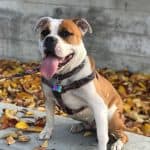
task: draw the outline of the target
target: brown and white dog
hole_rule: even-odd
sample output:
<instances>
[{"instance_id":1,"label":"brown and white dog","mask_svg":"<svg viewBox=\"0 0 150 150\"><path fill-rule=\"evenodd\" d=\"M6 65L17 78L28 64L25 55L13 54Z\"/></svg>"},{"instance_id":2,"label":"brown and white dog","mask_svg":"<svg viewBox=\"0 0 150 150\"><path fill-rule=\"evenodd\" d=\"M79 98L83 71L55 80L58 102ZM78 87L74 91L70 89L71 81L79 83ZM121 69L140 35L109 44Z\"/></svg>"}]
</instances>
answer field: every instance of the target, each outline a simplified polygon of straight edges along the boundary
<instances>
[{"instance_id":1,"label":"brown and white dog","mask_svg":"<svg viewBox=\"0 0 150 150\"><path fill-rule=\"evenodd\" d=\"M41 17L37 22L35 28L40 34L39 45L40 51L43 57L41 65L41 75L47 80L51 81L55 75L62 75L66 74L81 65L84 60L84 65L76 72L70 75L66 78L61 81L61 85L65 86L78 80L86 78L90 74L94 71L96 72L95 67L94 60L87 56L87 52L84 46L82 38L83 38L86 32L92 33L92 29L88 22L84 19L56 19L49 17ZM114 134L118 139L111 147L112 150L121 150L123 146L127 141L127 137L123 131L125 127L123 122L122 115L122 101L120 97L116 91L111 84L104 78L97 73L95 73L95 77L90 81L83 85L77 88L73 89L67 91L61 95L63 103L68 109L73 110L81 110L68 116L77 120L83 121L83 125L79 124L80 125L72 127L72 132L77 131L81 131L83 127L92 126L96 125L97 136L98 140L98 150L107 150L108 135L108 131ZM46 124L43 130L38 137L41 139L49 139L52 134L54 123L54 107L58 102L54 95L52 90L47 84L43 83L43 88L46 98L46 109L47 113L46 120Z\"/></svg>"}]
</instances>

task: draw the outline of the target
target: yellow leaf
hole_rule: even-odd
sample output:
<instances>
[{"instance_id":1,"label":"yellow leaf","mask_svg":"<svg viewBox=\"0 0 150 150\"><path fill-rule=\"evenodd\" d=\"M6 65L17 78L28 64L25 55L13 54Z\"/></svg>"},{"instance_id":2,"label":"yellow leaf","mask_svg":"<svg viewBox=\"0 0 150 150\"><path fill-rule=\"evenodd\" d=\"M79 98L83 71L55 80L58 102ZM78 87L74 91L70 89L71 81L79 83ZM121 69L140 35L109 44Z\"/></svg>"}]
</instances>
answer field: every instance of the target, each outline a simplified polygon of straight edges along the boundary
<instances>
[{"instance_id":1,"label":"yellow leaf","mask_svg":"<svg viewBox=\"0 0 150 150\"><path fill-rule=\"evenodd\" d=\"M145 126L142 127L142 129L144 133L144 135L149 136L150 136L150 124L147 123L143 125Z\"/></svg>"},{"instance_id":2,"label":"yellow leaf","mask_svg":"<svg viewBox=\"0 0 150 150\"><path fill-rule=\"evenodd\" d=\"M5 109L5 113L6 117L10 119L14 119L18 120L20 119L15 116L17 112L16 110Z\"/></svg>"},{"instance_id":3,"label":"yellow leaf","mask_svg":"<svg viewBox=\"0 0 150 150\"><path fill-rule=\"evenodd\" d=\"M146 85L144 83L140 82L137 83L144 89L142 90L146 90Z\"/></svg>"},{"instance_id":4,"label":"yellow leaf","mask_svg":"<svg viewBox=\"0 0 150 150\"><path fill-rule=\"evenodd\" d=\"M41 106L37 108L38 111L45 112L45 107L41 107Z\"/></svg>"},{"instance_id":5,"label":"yellow leaf","mask_svg":"<svg viewBox=\"0 0 150 150\"><path fill-rule=\"evenodd\" d=\"M34 108L36 104L33 100L32 100L28 106L30 108Z\"/></svg>"},{"instance_id":6,"label":"yellow leaf","mask_svg":"<svg viewBox=\"0 0 150 150\"><path fill-rule=\"evenodd\" d=\"M130 105L126 103L122 105L124 106L123 107L125 111L126 112L132 111L131 110L131 105Z\"/></svg>"},{"instance_id":7,"label":"yellow leaf","mask_svg":"<svg viewBox=\"0 0 150 150\"><path fill-rule=\"evenodd\" d=\"M28 124L27 123L23 121L20 121L14 126L18 129L25 129L29 128Z\"/></svg>"},{"instance_id":8,"label":"yellow leaf","mask_svg":"<svg viewBox=\"0 0 150 150\"><path fill-rule=\"evenodd\" d=\"M118 89L118 90L121 95L126 97L127 95L126 90L124 86L120 85Z\"/></svg>"},{"instance_id":9,"label":"yellow leaf","mask_svg":"<svg viewBox=\"0 0 150 150\"><path fill-rule=\"evenodd\" d=\"M25 115L26 116L33 116L35 114L33 112L29 111L27 111Z\"/></svg>"}]
</instances>

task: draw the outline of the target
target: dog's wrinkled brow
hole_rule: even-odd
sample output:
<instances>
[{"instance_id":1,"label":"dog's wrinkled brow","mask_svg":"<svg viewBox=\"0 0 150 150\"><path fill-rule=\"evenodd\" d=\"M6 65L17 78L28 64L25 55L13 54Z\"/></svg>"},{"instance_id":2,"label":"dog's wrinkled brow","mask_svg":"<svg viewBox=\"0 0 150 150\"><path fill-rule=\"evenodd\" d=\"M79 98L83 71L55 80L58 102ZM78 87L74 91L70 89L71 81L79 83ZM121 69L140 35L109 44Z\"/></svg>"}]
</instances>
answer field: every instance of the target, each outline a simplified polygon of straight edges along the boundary
<instances>
[{"instance_id":1,"label":"dog's wrinkled brow","mask_svg":"<svg viewBox=\"0 0 150 150\"><path fill-rule=\"evenodd\" d=\"M45 29L46 28L50 28L50 20L48 18L44 18L44 19L39 20L35 26L34 30L37 31L41 31Z\"/></svg>"},{"instance_id":2,"label":"dog's wrinkled brow","mask_svg":"<svg viewBox=\"0 0 150 150\"><path fill-rule=\"evenodd\" d=\"M40 27L40 29L41 31L46 29L50 29L50 21L43 23Z\"/></svg>"}]
</instances>

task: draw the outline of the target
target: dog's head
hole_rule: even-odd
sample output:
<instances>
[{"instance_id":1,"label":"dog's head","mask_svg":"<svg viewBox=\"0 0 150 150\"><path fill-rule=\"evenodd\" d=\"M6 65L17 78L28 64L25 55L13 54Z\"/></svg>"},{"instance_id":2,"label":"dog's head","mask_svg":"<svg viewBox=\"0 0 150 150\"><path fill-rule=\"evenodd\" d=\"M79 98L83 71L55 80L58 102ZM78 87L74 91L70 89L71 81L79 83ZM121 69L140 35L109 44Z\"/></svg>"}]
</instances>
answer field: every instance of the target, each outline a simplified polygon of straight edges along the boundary
<instances>
[{"instance_id":1,"label":"dog's head","mask_svg":"<svg viewBox=\"0 0 150 150\"><path fill-rule=\"evenodd\" d=\"M41 17L37 22L35 26L35 30L37 33L38 31L40 36L39 41L39 48L42 55L43 59L41 66L41 74L46 78L51 78L54 74L59 73L65 73L69 71L75 67L82 62L86 55L86 51L84 47L83 41L82 39L86 32L92 32L91 26L89 24L85 19L54 19L50 17Z\"/></svg>"}]
</instances>

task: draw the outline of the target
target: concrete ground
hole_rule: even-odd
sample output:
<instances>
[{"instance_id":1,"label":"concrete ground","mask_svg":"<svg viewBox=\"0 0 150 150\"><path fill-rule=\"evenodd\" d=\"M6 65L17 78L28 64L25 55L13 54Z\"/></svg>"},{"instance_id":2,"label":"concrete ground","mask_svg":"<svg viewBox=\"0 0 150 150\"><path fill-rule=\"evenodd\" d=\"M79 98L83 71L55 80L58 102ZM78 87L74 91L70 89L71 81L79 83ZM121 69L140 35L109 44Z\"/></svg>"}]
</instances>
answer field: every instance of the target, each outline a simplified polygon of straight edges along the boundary
<instances>
[{"instance_id":1,"label":"concrete ground","mask_svg":"<svg viewBox=\"0 0 150 150\"><path fill-rule=\"evenodd\" d=\"M56 117L55 124L56 128L55 129L53 138L49 141L49 145L48 150L96 150L96 146L97 144L96 139L94 135L92 136L85 137L84 138L83 133L79 134L71 134L69 131L70 126L73 124L78 123L78 122L68 118L57 116ZM26 143L22 143L16 142L17 143L11 145L7 145L3 139L0 139L0 150L32 150L36 147L40 145L43 142L38 140L38 134L36 133L26 133L31 139L31 141ZM148 137L143 136L131 133L127 133L129 137L129 142L125 145L124 150L149 150L150 148L150 138ZM22 109L21 107L17 107L13 105L9 104L0 103L0 112L2 112L2 109L5 108L18 109ZM8 129L4 130L1 130L0 133L0 137L1 137L8 132L9 132L15 129ZM44 113L36 112L37 115L41 116L45 115Z\"/></svg>"}]
</instances>

